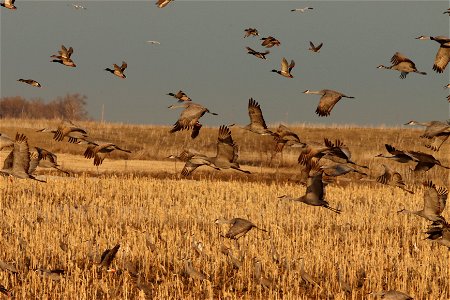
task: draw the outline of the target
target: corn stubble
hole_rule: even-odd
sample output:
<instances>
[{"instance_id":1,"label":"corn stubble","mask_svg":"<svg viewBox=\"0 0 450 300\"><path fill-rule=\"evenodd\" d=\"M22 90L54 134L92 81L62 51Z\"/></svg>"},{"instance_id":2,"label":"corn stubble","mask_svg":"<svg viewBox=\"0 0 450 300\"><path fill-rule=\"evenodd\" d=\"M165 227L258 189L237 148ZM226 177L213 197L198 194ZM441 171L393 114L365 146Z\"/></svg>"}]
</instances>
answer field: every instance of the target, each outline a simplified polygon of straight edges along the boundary
<instances>
[{"instance_id":1,"label":"corn stubble","mask_svg":"<svg viewBox=\"0 0 450 300\"><path fill-rule=\"evenodd\" d=\"M408 170L409 165L392 163L373 157L384 151L384 143L390 141L400 148L424 149L417 138L419 131L401 129L307 128L303 126L291 126L305 141L322 141L324 137L343 140L352 150L354 160L369 166L369 180L332 183L326 189L326 200L342 209L342 214L338 215L322 208L277 199L278 194L304 195L306 187L286 178L298 176L298 149L290 148L277 155L270 166L271 138L263 137L257 139L240 129L233 129L233 136L240 147L240 164L252 166L252 175L229 174L225 171L201 170L193 178L180 180L175 175L182 167L159 170L169 175L152 177L147 173L117 172L103 173L99 176L69 169L77 174L69 178L48 177L46 184L32 181L0 178L0 299L11 296L20 299L338 299L368 299L371 292L394 290L405 292L417 299L450 299L450 251L433 241L426 240L427 222L420 218L395 213L403 207L422 207L425 188L420 183L430 178L440 186L449 186L447 170L432 169L426 173L415 174ZM103 133L105 138L116 135L115 141L134 151L128 159L162 159L182 150L179 145L186 141L194 148L211 148L217 138L217 128L203 128L200 138L193 141L181 134L167 135L168 128L131 125L87 123L81 125ZM236 241L225 237L227 229L213 223L218 218L230 219L239 218L247 219L268 232L253 230ZM61 144L30 130L24 132L30 139L30 144L57 152L77 154L82 161L82 150L74 145ZM374 182L383 172L383 162L399 171L408 187L414 190L414 194ZM0 120L3 131L12 136L27 121ZM117 252L108 264L102 263L102 254L118 245ZM442 162L449 165L447 144L437 154ZM100 167L105 168L121 156L113 156ZM49 126L47 122L37 124L30 122L30 127ZM450 217L447 207L442 214L448 221ZM339 267L341 280L336 275ZM268 176L273 180L260 180ZM278 176L286 171L286 177Z\"/></svg>"}]
</instances>

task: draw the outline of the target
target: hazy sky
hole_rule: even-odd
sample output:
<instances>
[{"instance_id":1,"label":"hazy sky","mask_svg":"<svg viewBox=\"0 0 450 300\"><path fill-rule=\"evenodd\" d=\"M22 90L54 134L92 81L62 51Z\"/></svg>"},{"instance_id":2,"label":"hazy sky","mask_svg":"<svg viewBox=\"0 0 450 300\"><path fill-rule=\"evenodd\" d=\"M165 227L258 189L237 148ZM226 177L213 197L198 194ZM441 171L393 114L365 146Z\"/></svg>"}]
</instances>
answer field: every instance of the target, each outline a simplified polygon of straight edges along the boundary
<instances>
[{"instance_id":1,"label":"hazy sky","mask_svg":"<svg viewBox=\"0 0 450 300\"><path fill-rule=\"evenodd\" d=\"M69 5L73 2L53 1L26 1L16 0L17 11L1 9L1 97L21 95L27 98L41 98L49 100L67 93L80 93L88 96L88 111L93 118L99 119L102 105L105 105L105 120L117 122L172 125L181 112L166 109L175 100L164 94L182 89L196 102L203 104L220 116L203 116L202 124L214 125L233 123L248 124L247 101L251 96L260 103L267 123L275 122L376 125L381 124L396 125L411 120L436 120L449 118L449 105L445 98L449 91L442 88L449 82L449 66L442 75L431 70L439 43L413 39L421 35L449 35L449 16L442 13L449 7L449 1L372 1L362 2L340 1L192 1L176 0L163 9L156 8L155 1L98 1L76 2L86 6L88 10L77 10ZM314 113L320 96L302 94L305 89L318 90L326 88L340 91L356 99L343 99L337 104L329 117L319 117ZM405 80L399 79L400 72L375 68L381 64L390 65L389 60L396 51L403 53L416 63L417 68L429 75L409 74ZM281 46L272 48L267 60L261 60L246 53L245 45L263 52L259 38L244 38L244 28L257 27L261 37L272 35L281 41ZM73 59L78 67L72 69L50 61L50 55L57 53L62 44L74 47ZM292 80L269 71L279 69L282 56L296 61ZM125 81L103 70L115 63L120 64L124 59L128 64ZM33 78L43 85L42 90L17 82L17 78ZM310 40L316 43L325 42L320 54L307 51ZM315 9L303 14L289 10L310 5ZM146 40L158 40L160 45L147 45Z\"/></svg>"}]
</instances>

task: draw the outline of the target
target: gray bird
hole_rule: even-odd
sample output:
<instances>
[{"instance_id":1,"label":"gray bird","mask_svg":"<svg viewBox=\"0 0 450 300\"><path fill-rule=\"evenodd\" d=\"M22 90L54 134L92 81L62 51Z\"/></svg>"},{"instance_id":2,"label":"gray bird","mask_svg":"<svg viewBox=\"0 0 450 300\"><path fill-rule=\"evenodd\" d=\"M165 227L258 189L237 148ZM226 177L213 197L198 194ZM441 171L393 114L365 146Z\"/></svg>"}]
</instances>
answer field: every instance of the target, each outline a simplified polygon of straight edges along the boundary
<instances>
[{"instance_id":1,"label":"gray bird","mask_svg":"<svg viewBox=\"0 0 450 300\"><path fill-rule=\"evenodd\" d=\"M250 98L248 104L248 112L250 119L250 124L246 125L243 129L262 135L273 135L272 131L269 130L265 122L260 105L257 101L252 98Z\"/></svg>"},{"instance_id":2,"label":"gray bird","mask_svg":"<svg viewBox=\"0 0 450 300\"><path fill-rule=\"evenodd\" d=\"M407 74L412 72L417 73L423 75L427 75L427 73L419 71L417 69L414 62L408 58L404 55L398 52L397 52L392 56L391 61L392 65L390 66L379 65L377 68L381 69L385 69L396 70L400 72L401 72L400 78L402 79L406 78Z\"/></svg>"},{"instance_id":3,"label":"gray bird","mask_svg":"<svg viewBox=\"0 0 450 300\"><path fill-rule=\"evenodd\" d=\"M184 108L177 121L169 132L172 133L179 131L192 129L191 138L195 139L198 135L202 126L203 125L199 123L199 119L206 113L212 114L213 115L217 115L217 113L210 112L207 108L199 104L192 102L185 102L178 105L173 105L169 106L170 109L179 108Z\"/></svg>"},{"instance_id":4,"label":"gray bird","mask_svg":"<svg viewBox=\"0 0 450 300\"><path fill-rule=\"evenodd\" d=\"M112 151L116 150L128 153L132 152L129 150L123 149L111 142L91 140L89 139L84 139L80 144L88 144L88 145L84 153L84 157L88 159L94 158L94 165L97 166L101 165L103 161Z\"/></svg>"},{"instance_id":5,"label":"gray bird","mask_svg":"<svg viewBox=\"0 0 450 300\"><path fill-rule=\"evenodd\" d=\"M267 232L267 230L257 227L255 224L248 220L241 218L234 218L229 220L223 219L217 219L215 220L215 224L221 225L222 224L230 224L231 226L225 236L227 238L237 240L244 235L253 228L255 228L264 232Z\"/></svg>"},{"instance_id":6,"label":"gray bird","mask_svg":"<svg viewBox=\"0 0 450 300\"><path fill-rule=\"evenodd\" d=\"M384 168L384 173L376 178L376 181L382 184L394 186L399 188L409 193L414 194L414 192L406 188L406 185L403 180L401 174L384 164L382 164Z\"/></svg>"},{"instance_id":7,"label":"gray bird","mask_svg":"<svg viewBox=\"0 0 450 300\"><path fill-rule=\"evenodd\" d=\"M435 41L440 44L440 46L434 60L433 70L438 73L443 73L448 64L450 60L450 38L446 36L420 36L415 39L424 40L431 40Z\"/></svg>"},{"instance_id":8,"label":"gray bird","mask_svg":"<svg viewBox=\"0 0 450 300\"><path fill-rule=\"evenodd\" d=\"M178 100L179 103L190 101L192 101L192 99L186 94L181 90L180 90L175 94L171 92L167 94L165 94L173 97Z\"/></svg>"},{"instance_id":9,"label":"gray bird","mask_svg":"<svg viewBox=\"0 0 450 300\"><path fill-rule=\"evenodd\" d=\"M76 65L71 58L71 56L73 53L73 49L71 46L68 50L63 44L60 51L58 51L58 55L52 55L51 58L56 58L50 62L56 62L64 65L70 67L76 67Z\"/></svg>"},{"instance_id":10,"label":"gray bird","mask_svg":"<svg viewBox=\"0 0 450 300\"><path fill-rule=\"evenodd\" d=\"M450 251L450 224L445 221L445 219L441 219L443 220L438 220L433 222L428 228L426 232L427 236L427 239L434 241L442 245L447 247Z\"/></svg>"},{"instance_id":11,"label":"gray bird","mask_svg":"<svg viewBox=\"0 0 450 300\"><path fill-rule=\"evenodd\" d=\"M337 103L338 103L341 98L349 98L353 99L355 97L349 96L348 96L340 92L333 90L325 89L317 91L307 90L306 90L302 93L309 94L314 94L323 96L319 99L319 103L317 107L315 113L322 117L325 117L330 115L332 110Z\"/></svg>"}]
</instances>

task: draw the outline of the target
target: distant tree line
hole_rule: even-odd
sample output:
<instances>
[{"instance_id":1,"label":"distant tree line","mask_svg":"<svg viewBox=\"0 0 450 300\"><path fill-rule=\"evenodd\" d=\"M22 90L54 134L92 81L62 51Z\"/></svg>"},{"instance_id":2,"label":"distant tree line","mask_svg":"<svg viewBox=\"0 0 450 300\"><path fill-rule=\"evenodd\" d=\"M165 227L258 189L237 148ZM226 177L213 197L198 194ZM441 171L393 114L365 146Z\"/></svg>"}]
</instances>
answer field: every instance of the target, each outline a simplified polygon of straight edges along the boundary
<instances>
[{"instance_id":1,"label":"distant tree line","mask_svg":"<svg viewBox=\"0 0 450 300\"><path fill-rule=\"evenodd\" d=\"M56 99L49 101L45 101L39 98L29 100L20 96L10 97L4 97L0 98L0 118L18 118L41 119L55 119L66 118L72 120L84 120L89 119L88 113L86 109L86 96L78 94L68 94L63 97L57 97Z\"/></svg>"}]
</instances>

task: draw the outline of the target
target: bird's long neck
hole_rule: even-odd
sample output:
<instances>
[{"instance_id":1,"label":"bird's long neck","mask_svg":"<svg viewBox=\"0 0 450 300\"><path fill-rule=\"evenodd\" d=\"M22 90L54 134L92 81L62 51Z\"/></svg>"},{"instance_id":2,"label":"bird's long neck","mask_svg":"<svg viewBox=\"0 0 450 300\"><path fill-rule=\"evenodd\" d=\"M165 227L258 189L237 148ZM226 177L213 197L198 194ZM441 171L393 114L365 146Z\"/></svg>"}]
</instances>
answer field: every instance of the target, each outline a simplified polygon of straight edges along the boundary
<instances>
[{"instance_id":1,"label":"bird's long neck","mask_svg":"<svg viewBox=\"0 0 450 300\"><path fill-rule=\"evenodd\" d=\"M392 69L393 66L388 66L380 65L379 68L386 69Z\"/></svg>"},{"instance_id":2,"label":"bird's long neck","mask_svg":"<svg viewBox=\"0 0 450 300\"><path fill-rule=\"evenodd\" d=\"M306 94L312 94L321 95L324 93L321 91L307 91Z\"/></svg>"}]
</instances>

